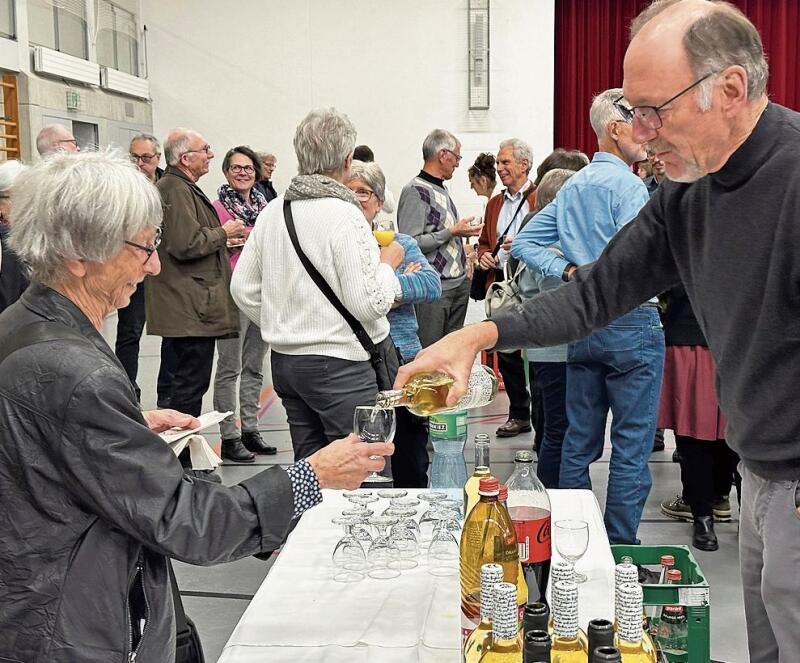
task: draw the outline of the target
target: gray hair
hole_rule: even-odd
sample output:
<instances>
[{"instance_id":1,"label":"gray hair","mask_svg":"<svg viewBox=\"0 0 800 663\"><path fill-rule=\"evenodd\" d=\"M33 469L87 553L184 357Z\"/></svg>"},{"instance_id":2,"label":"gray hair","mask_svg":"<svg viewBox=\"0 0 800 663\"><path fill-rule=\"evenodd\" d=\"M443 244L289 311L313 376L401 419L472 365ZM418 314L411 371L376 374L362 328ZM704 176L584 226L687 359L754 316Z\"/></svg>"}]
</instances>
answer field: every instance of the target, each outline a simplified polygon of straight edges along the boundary
<instances>
[{"instance_id":1,"label":"gray hair","mask_svg":"<svg viewBox=\"0 0 800 663\"><path fill-rule=\"evenodd\" d=\"M537 188L535 212L538 212L555 199L556 195L563 185L577 171L561 168L556 168L549 171L543 175Z\"/></svg>"},{"instance_id":2,"label":"gray hair","mask_svg":"<svg viewBox=\"0 0 800 663\"><path fill-rule=\"evenodd\" d=\"M614 105L615 100L624 96L621 88L613 88L604 91L598 94L593 98L590 110L590 123L598 139L602 137L609 123L613 121L626 121L620 112ZM627 101L623 98L622 102L627 105Z\"/></svg>"},{"instance_id":3,"label":"gray hair","mask_svg":"<svg viewBox=\"0 0 800 663\"><path fill-rule=\"evenodd\" d=\"M17 160L10 160L0 164L0 192L6 193L11 190L17 177L28 168L26 166Z\"/></svg>"},{"instance_id":4,"label":"gray hair","mask_svg":"<svg viewBox=\"0 0 800 663\"><path fill-rule=\"evenodd\" d=\"M443 149L455 151L460 144L456 138L451 132L441 129L435 129L429 133L423 142L422 149L422 153L424 161L429 161L436 157L437 153Z\"/></svg>"},{"instance_id":5,"label":"gray hair","mask_svg":"<svg viewBox=\"0 0 800 663\"><path fill-rule=\"evenodd\" d=\"M733 65L739 65L746 71L749 102L758 99L766 93L769 70L759 32L745 14L728 2L715 1L710 3L711 10L698 18L689 26L683 37L683 45L694 76L697 80L709 74L716 74ZM633 21L631 28L631 38L635 36L647 22L668 8L678 4L679 0L656 0ZM716 76L711 75L698 86L696 95L698 107L703 113L711 108L711 94Z\"/></svg>"},{"instance_id":6,"label":"gray hair","mask_svg":"<svg viewBox=\"0 0 800 663\"><path fill-rule=\"evenodd\" d=\"M188 129L177 127L170 131L164 142L164 154L166 162L168 166L177 166L180 162L180 157L190 149L191 136L194 132Z\"/></svg>"},{"instance_id":7,"label":"gray hair","mask_svg":"<svg viewBox=\"0 0 800 663\"><path fill-rule=\"evenodd\" d=\"M69 129L60 124L51 124L43 127L37 135L36 142L36 147L40 156L45 156L58 150L59 146L58 142L64 133L69 133Z\"/></svg>"},{"instance_id":8,"label":"gray hair","mask_svg":"<svg viewBox=\"0 0 800 663\"><path fill-rule=\"evenodd\" d=\"M344 163L354 150L357 132L349 117L332 107L312 110L301 122L296 129L293 143L298 163L298 171L299 175L322 174L330 175L341 171Z\"/></svg>"},{"instance_id":9,"label":"gray hair","mask_svg":"<svg viewBox=\"0 0 800 663\"><path fill-rule=\"evenodd\" d=\"M512 147L514 156L517 161L528 160L528 166L527 173L530 173L533 163L533 152L530 146L523 140L516 138L511 138L501 142L499 146L500 150L507 147Z\"/></svg>"},{"instance_id":10,"label":"gray hair","mask_svg":"<svg viewBox=\"0 0 800 663\"><path fill-rule=\"evenodd\" d=\"M161 154L161 146L159 140L153 135L149 133L140 133L134 136L133 136L129 144L132 145L136 141L143 140L151 142L155 153Z\"/></svg>"},{"instance_id":11,"label":"gray hair","mask_svg":"<svg viewBox=\"0 0 800 663\"><path fill-rule=\"evenodd\" d=\"M134 166L127 155L116 148L101 151L64 154L56 154L28 169L17 178L14 188L15 215L10 235L11 246L30 267L33 279L51 285L59 282L66 274L63 262L67 258L101 263L110 260L122 249L124 241L131 239L147 227L158 227L162 220L162 207L158 191Z\"/></svg>"},{"instance_id":12,"label":"gray hair","mask_svg":"<svg viewBox=\"0 0 800 663\"><path fill-rule=\"evenodd\" d=\"M271 153L260 151L256 152L258 159L262 162L266 161L267 159L271 159L276 162L277 159L275 155Z\"/></svg>"},{"instance_id":13,"label":"gray hair","mask_svg":"<svg viewBox=\"0 0 800 663\"><path fill-rule=\"evenodd\" d=\"M354 160L351 167L349 181L360 180L366 183L372 190L376 196L381 202L385 201L385 177L379 165L374 162L366 162Z\"/></svg>"}]
</instances>

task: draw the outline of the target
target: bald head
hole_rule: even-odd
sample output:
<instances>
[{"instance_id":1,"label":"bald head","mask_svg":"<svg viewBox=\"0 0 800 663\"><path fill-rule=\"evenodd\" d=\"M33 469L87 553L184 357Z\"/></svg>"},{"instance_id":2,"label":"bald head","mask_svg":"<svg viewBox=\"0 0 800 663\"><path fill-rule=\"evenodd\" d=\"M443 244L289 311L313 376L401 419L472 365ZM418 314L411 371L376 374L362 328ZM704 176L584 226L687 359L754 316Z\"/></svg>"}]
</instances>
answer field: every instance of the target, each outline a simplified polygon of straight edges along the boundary
<instances>
[{"instance_id":1,"label":"bald head","mask_svg":"<svg viewBox=\"0 0 800 663\"><path fill-rule=\"evenodd\" d=\"M72 133L65 126L58 124L52 124L42 128L36 138L36 145L38 153L42 156L63 151L72 152L76 152L80 151L76 141Z\"/></svg>"}]
</instances>

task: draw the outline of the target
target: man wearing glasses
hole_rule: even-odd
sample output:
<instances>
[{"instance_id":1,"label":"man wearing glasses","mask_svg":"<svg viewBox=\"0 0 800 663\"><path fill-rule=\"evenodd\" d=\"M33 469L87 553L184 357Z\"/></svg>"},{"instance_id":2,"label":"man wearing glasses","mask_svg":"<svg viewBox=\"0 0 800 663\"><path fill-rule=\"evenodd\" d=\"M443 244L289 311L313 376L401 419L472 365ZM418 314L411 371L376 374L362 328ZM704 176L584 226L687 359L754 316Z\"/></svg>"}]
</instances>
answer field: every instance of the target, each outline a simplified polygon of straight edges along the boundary
<instances>
[{"instance_id":1,"label":"man wearing glasses","mask_svg":"<svg viewBox=\"0 0 800 663\"><path fill-rule=\"evenodd\" d=\"M140 282L130 299L129 305L118 310L118 319L115 352L133 385L138 399L140 399L141 391L137 383L140 342L145 323L145 305L144 282ZM154 183L162 176L164 171L159 167L161 156L160 144L156 137L146 132L133 137L129 146L129 153L131 160L141 173ZM163 402L162 395L163 384L159 384L159 401Z\"/></svg>"},{"instance_id":2,"label":"man wearing glasses","mask_svg":"<svg viewBox=\"0 0 800 663\"><path fill-rule=\"evenodd\" d=\"M462 238L480 236L482 225L471 226L472 217L459 220L455 205L444 183L451 179L462 158L461 145L452 133L437 128L425 138L422 148L424 164L419 174L406 185L401 193L397 209L398 231L413 237L428 260L441 276L442 296L436 302L416 305L419 338L423 347L433 344L447 334L462 327L466 316L470 287L466 274L466 257Z\"/></svg>"},{"instance_id":3,"label":"man wearing glasses","mask_svg":"<svg viewBox=\"0 0 800 663\"><path fill-rule=\"evenodd\" d=\"M594 265L582 267L567 286L528 301L516 311L456 332L399 370L397 387L422 370L446 370L457 379L447 401L454 402L463 393L475 353L485 348L506 349L576 340L605 325L651 297L682 283L717 363L717 392L728 423L726 441L740 455L742 480L739 547L750 661L754 663L794 662L800 649L800 489L800 411L797 406L797 387L800 382L800 292L798 213L800 202L800 114L770 102L767 93L768 68L760 37L752 23L737 9L726 3L669 0L656 3L635 20L624 64L624 90L635 140L645 143L664 162L668 179L633 221L617 234Z\"/></svg>"},{"instance_id":4,"label":"man wearing glasses","mask_svg":"<svg viewBox=\"0 0 800 663\"><path fill-rule=\"evenodd\" d=\"M664 337L654 299L637 307L586 338L569 344L566 375L566 408L568 427L563 444L559 483L560 488L590 488L589 467L602 454L607 415L610 408L614 421L611 433L612 452L604 521L612 544L636 544L638 526L651 484L648 462L653 442L664 361ZM631 165L645 157L644 149L634 135L628 116L617 107L622 90L610 89L595 96L590 109L590 122L597 136L599 149L589 164L566 182L553 202L540 211L513 240L512 255L549 276L569 280L579 266L596 262L611 239L635 218L650 197L644 184L631 170ZM559 243L563 257L547 248Z\"/></svg>"},{"instance_id":5,"label":"man wearing glasses","mask_svg":"<svg viewBox=\"0 0 800 663\"><path fill-rule=\"evenodd\" d=\"M239 329L238 311L229 293L231 271L226 248L229 239L243 237L245 233L244 224L237 219L221 226L212 204L196 183L207 172L214 153L204 138L197 132L187 129L174 129L165 140L164 149L167 167L163 176L156 184L164 204L163 236L158 251L161 264L161 273L146 280L146 316L148 333L163 337L159 383L169 382L169 400L159 405L197 416L201 413L203 396L209 387L216 339L237 334ZM162 374L174 368L170 381ZM181 460L187 466L189 461L187 453Z\"/></svg>"},{"instance_id":6,"label":"man wearing glasses","mask_svg":"<svg viewBox=\"0 0 800 663\"><path fill-rule=\"evenodd\" d=\"M52 124L42 128L36 138L36 148L41 157L57 152L79 152L80 148L77 141L71 131L64 126L59 124Z\"/></svg>"}]
</instances>

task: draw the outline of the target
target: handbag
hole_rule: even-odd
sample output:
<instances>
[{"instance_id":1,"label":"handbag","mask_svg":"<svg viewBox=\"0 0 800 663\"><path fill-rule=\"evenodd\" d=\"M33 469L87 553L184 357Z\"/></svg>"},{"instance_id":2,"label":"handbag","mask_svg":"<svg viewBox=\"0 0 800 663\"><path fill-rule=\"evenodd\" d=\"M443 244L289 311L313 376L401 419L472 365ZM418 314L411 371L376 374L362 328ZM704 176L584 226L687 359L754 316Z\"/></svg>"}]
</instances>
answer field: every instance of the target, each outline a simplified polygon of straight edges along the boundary
<instances>
[{"instance_id":1,"label":"handbag","mask_svg":"<svg viewBox=\"0 0 800 663\"><path fill-rule=\"evenodd\" d=\"M470 289L470 298L476 301L483 301L487 296L488 291L486 283L488 275L490 271L477 266L473 273ZM496 257L504 241L508 231L520 211L527 200L529 196L525 195L516 209L514 214L505 231L498 239L491 253L492 257ZM504 275L503 270L498 268L494 268L495 282L501 281Z\"/></svg>"},{"instance_id":2,"label":"handbag","mask_svg":"<svg viewBox=\"0 0 800 663\"><path fill-rule=\"evenodd\" d=\"M352 315L336 295L324 278L310 261L300 246L294 223L290 201L284 200L283 209L286 226L294 248L302 264L311 278L326 298L343 317L350 327L363 348L368 354L375 373L379 391L391 390L399 367L398 354L390 335L376 346L360 321Z\"/></svg>"},{"instance_id":3,"label":"handbag","mask_svg":"<svg viewBox=\"0 0 800 663\"><path fill-rule=\"evenodd\" d=\"M486 296L484 305L486 317L490 318L494 315L507 311L517 304L522 304L523 299L520 292L519 279L526 268L525 264L520 262L512 277L508 278L508 267L505 271L505 279L501 281L496 281L489 286Z\"/></svg>"}]
</instances>

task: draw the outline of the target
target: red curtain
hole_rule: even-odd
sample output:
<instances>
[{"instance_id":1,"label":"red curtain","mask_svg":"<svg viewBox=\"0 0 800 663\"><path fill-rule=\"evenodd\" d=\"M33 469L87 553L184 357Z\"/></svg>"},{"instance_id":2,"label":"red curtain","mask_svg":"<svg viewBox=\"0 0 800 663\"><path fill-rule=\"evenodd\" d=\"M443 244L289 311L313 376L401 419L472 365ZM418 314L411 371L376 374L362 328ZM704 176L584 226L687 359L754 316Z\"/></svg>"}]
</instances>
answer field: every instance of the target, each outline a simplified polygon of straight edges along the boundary
<instances>
[{"instance_id":1,"label":"red curtain","mask_svg":"<svg viewBox=\"0 0 800 663\"><path fill-rule=\"evenodd\" d=\"M623 58L628 41L628 31L631 20L643 9L650 4L650 0L556 0L555 27L554 146L579 149L590 155L597 149L597 142L588 120L588 112L592 97L598 92L611 87L621 87ZM732 3L739 7L759 29L770 66L769 94L773 101L800 111L800 48L797 41L800 28L800 0L736 0Z\"/></svg>"}]
</instances>

